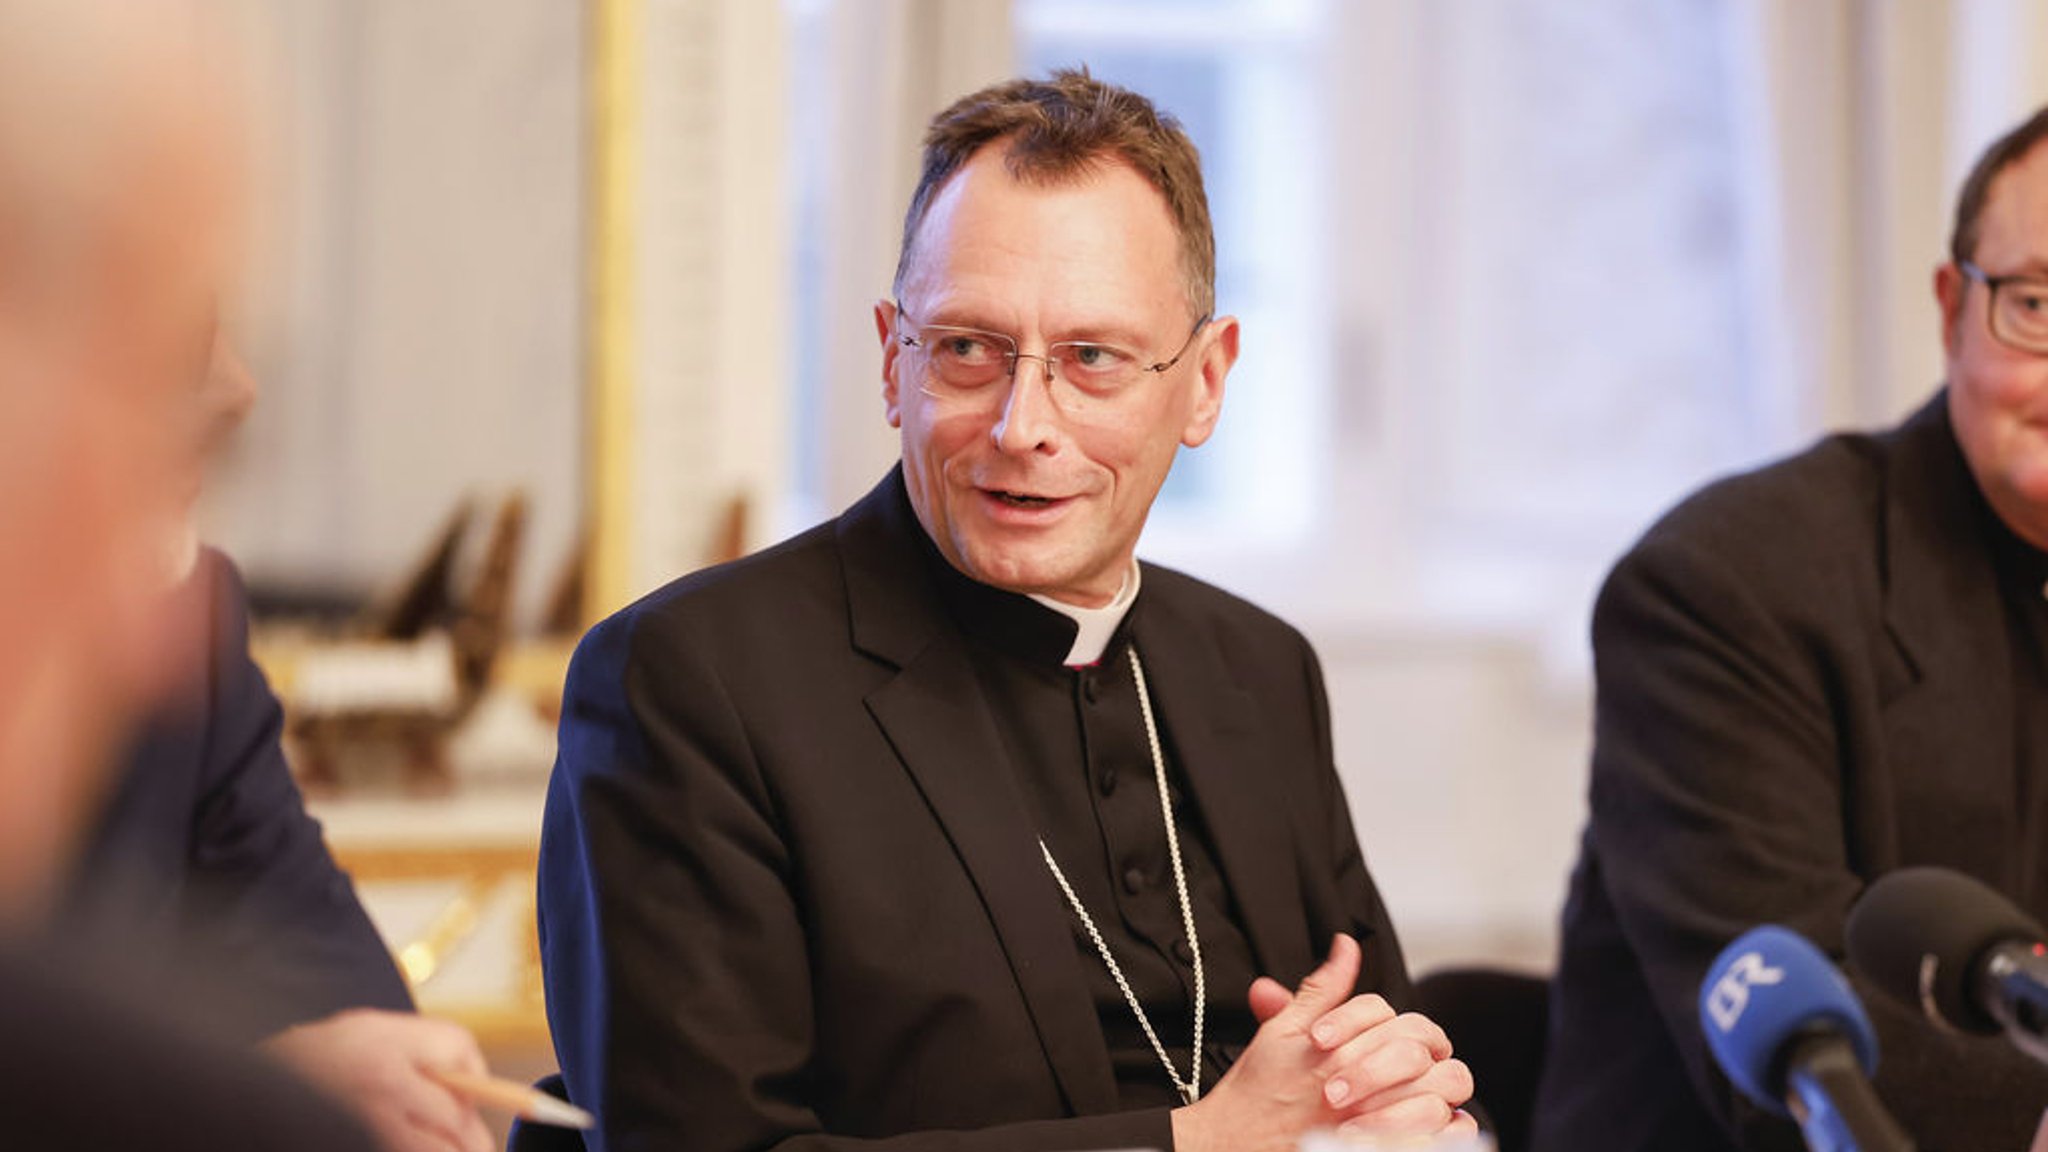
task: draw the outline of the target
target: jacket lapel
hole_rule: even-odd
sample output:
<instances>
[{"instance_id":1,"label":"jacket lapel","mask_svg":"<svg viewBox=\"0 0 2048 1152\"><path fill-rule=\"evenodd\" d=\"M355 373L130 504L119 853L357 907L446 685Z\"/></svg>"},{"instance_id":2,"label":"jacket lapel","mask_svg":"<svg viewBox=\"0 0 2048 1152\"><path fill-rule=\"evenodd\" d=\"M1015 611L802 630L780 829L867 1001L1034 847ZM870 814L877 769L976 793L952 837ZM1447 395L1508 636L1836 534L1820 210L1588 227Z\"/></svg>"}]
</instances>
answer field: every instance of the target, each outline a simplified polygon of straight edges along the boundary
<instances>
[{"instance_id":1,"label":"jacket lapel","mask_svg":"<svg viewBox=\"0 0 2048 1152\"><path fill-rule=\"evenodd\" d=\"M897 676L869 694L865 704L917 785L979 891L1061 1092L1076 1115L1102 1114L1119 1107L1112 1066L1059 891L1040 861L1040 852L1024 813L1027 808L964 641L945 619L917 550L925 546L903 495L899 474L895 473L843 519L839 532L856 647L897 667Z\"/></svg>"},{"instance_id":2,"label":"jacket lapel","mask_svg":"<svg viewBox=\"0 0 2048 1152\"><path fill-rule=\"evenodd\" d=\"M2016 807L2011 670L2003 601L1980 528L1984 514L1948 420L1945 390L1900 429L1885 467L1885 621L1909 668L1910 682L1883 710L1884 743L1899 819L1890 828L1862 830L1873 844L1891 841L1888 863L1932 862L1929 851L1938 848L1941 861L2003 886L2011 885Z\"/></svg>"},{"instance_id":3,"label":"jacket lapel","mask_svg":"<svg viewBox=\"0 0 2048 1152\"><path fill-rule=\"evenodd\" d=\"M1151 581L1132 627L1173 766L1185 781L1207 829L1243 927L1262 971L1286 979L1315 967L1311 937L1302 900L1296 846L1300 837L1287 821L1287 806L1268 791L1262 766L1273 755L1291 755L1264 730L1254 700L1234 678L1234 671L1206 628L1179 613L1179 606Z\"/></svg>"}]
</instances>

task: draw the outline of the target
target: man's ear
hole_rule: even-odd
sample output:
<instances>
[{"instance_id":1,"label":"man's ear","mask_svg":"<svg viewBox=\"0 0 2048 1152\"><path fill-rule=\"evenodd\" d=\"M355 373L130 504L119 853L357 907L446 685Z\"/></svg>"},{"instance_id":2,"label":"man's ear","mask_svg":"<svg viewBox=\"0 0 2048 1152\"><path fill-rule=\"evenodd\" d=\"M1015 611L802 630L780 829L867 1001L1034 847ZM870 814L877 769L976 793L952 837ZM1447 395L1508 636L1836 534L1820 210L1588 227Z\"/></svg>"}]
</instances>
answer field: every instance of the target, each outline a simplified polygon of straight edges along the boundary
<instances>
[{"instance_id":1,"label":"man's ear","mask_svg":"<svg viewBox=\"0 0 2048 1152\"><path fill-rule=\"evenodd\" d=\"M882 362L883 396L886 419L891 427L901 429L900 397L897 379L898 356L902 346L895 336L896 305L888 300L878 300L874 306L874 317L882 349Z\"/></svg>"},{"instance_id":2,"label":"man's ear","mask_svg":"<svg viewBox=\"0 0 2048 1152\"><path fill-rule=\"evenodd\" d=\"M1211 321L1201 337L1194 386L1197 390L1180 442L1188 448L1199 447L1212 435L1221 413L1227 376L1238 356L1240 327L1235 316L1224 316Z\"/></svg>"},{"instance_id":3,"label":"man's ear","mask_svg":"<svg viewBox=\"0 0 2048 1152\"><path fill-rule=\"evenodd\" d=\"M1941 315L1941 339L1947 356L1952 359L1959 354L1963 313L1967 303L1970 281L1953 262L1944 262L1934 270L1933 287Z\"/></svg>"}]
</instances>

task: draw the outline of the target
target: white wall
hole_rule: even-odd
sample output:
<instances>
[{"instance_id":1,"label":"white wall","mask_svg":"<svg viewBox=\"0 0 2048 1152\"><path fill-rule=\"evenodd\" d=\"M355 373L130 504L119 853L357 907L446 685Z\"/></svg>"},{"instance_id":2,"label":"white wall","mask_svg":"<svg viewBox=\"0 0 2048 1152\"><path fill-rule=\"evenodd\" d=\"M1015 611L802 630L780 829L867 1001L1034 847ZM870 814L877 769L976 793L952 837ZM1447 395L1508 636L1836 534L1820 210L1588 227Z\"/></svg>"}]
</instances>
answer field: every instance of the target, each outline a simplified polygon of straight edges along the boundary
<instances>
[{"instance_id":1,"label":"white wall","mask_svg":"<svg viewBox=\"0 0 2048 1152\"><path fill-rule=\"evenodd\" d=\"M487 0L250 0L255 65L267 84L258 108L267 134L267 185L259 197L272 243L249 290L241 338L265 392L211 494L210 536L233 552L252 578L366 589L397 577L465 493L494 497L517 485L530 494L528 599L563 560L582 510L583 29L581 4Z\"/></svg>"}]
</instances>

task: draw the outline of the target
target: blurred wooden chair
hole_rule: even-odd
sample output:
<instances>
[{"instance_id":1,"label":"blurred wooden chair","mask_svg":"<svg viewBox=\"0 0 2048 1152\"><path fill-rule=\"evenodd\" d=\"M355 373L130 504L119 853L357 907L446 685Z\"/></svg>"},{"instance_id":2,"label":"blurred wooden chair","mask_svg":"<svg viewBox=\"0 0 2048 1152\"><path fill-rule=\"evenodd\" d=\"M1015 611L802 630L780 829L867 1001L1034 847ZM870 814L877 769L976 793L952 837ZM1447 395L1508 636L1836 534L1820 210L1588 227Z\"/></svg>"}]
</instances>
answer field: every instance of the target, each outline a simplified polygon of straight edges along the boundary
<instances>
[{"instance_id":1,"label":"blurred wooden chair","mask_svg":"<svg viewBox=\"0 0 2048 1152\"><path fill-rule=\"evenodd\" d=\"M410 576L389 599L370 611L343 639L310 641L295 657L293 679L286 694L287 734L297 751L296 766L309 789L328 789L343 783L344 761L367 750L395 751L402 759L406 785L418 791L445 790L451 778L445 750L448 736L469 716L490 685L493 668L509 636L512 599L528 513L527 497L516 491L500 503L474 579L463 594L454 592L454 573L474 511L467 503L456 511Z\"/></svg>"}]
</instances>

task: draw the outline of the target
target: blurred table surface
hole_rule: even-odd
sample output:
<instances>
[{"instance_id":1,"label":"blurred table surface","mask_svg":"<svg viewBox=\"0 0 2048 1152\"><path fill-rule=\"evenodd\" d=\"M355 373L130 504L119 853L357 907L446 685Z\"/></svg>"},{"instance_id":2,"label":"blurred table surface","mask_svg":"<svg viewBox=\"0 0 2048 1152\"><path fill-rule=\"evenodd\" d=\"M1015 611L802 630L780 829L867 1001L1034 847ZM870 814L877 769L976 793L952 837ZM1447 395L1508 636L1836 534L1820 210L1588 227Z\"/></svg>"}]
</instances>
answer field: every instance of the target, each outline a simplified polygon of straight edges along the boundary
<instances>
[{"instance_id":1,"label":"blurred table surface","mask_svg":"<svg viewBox=\"0 0 2048 1152\"><path fill-rule=\"evenodd\" d=\"M487 1046L547 1046L535 917L534 884L545 779L541 777L458 788L444 796L343 796L311 799L308 808L322 823L334 857L355 880L360 897L405 974L422 1011L464 1023Z\"/></svg>"}]
</instances>

